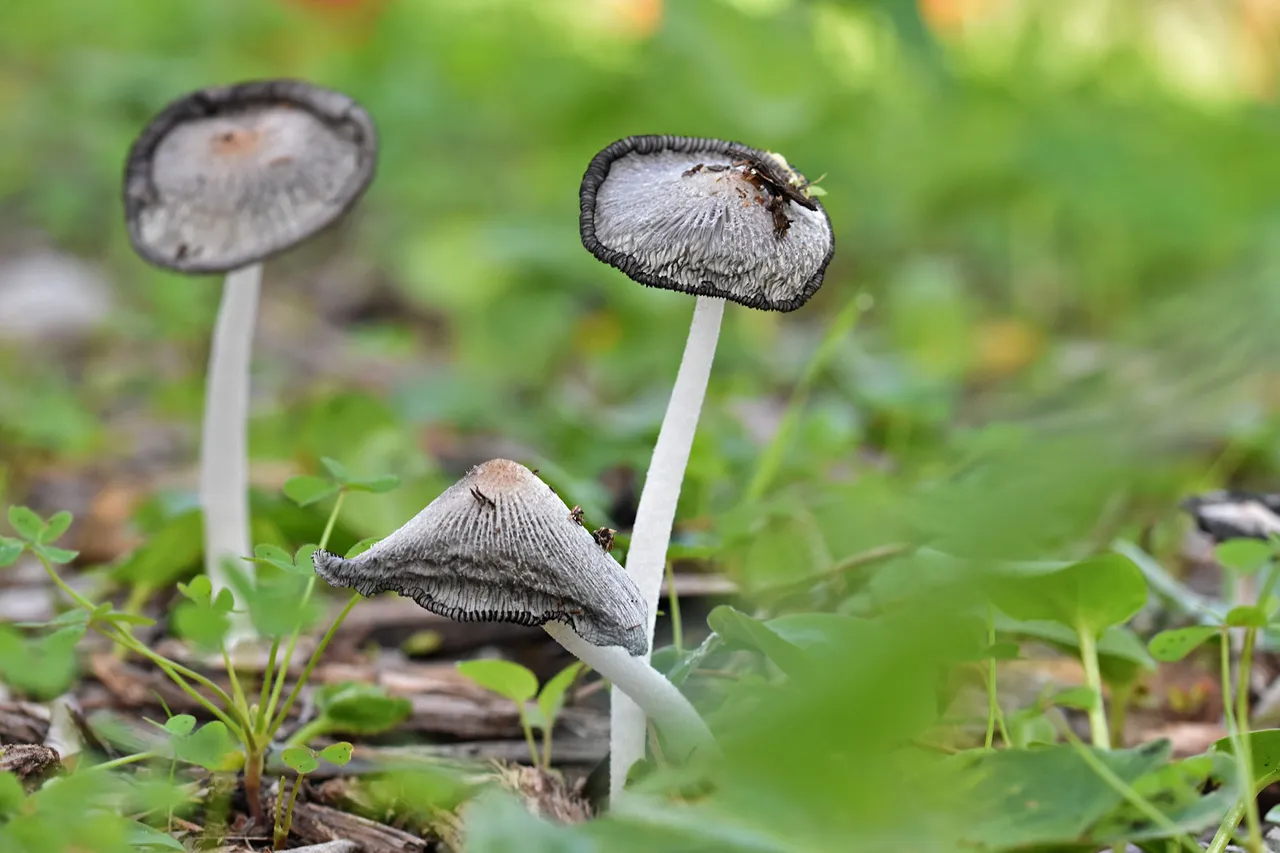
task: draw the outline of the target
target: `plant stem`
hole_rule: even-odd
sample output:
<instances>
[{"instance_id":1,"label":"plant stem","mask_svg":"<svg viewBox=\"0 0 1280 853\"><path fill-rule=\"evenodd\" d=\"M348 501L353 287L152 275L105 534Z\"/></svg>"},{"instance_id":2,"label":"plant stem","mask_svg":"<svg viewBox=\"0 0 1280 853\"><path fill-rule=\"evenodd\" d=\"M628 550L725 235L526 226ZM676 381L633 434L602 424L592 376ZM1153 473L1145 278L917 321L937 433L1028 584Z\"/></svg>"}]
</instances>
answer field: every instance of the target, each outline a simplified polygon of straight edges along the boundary
<instances>
[{"instance_id":1,"label":"plant stem","mask_svg":"<svg viewBox=\"0 0 1280 853\"><path fill-rule=\"evenodd\" d=\"M1226 848L1230 843L1236 827L1243 818L1246 810L1246 803L1252 791L1252 782L1246 790L1250 793L1245 794L1232 808L1224 818L1205 852L1206 853L1225 853Z\"/></svg>"},{"instance_id":2,"label":"plant stem","mask_svg":"<svg viewBox=\"0 0 1280 853\"><path fill-rule=\"evenodd\" d=\"M1090 726L1093 745L1101 750L1109 750L1111 745L1105 706L1103 701L1102 684L1095 638L1092 630L1083 625L1077 625L1077 632L1082 662L1087 686L1095 693L1095 701L1089 711Z\"/></svg>"},{"instance_id":3,"label":"plant stem","mask_svg":"<svg viewBox=\"0 0 1280 853\"><path fill-rule=\"evenodd\" d=\"M286 700L270 729L273 733L282 725L299 694L337 630L355 605L361 598L360 593L354 593L338 616L334 621L316 648L303 671Z\"/></svg>"},{"instance_id":4,"label":"plant stem","mask_svg":"<svg viewBox=\"0 0 1280 853\"><path fill-rule=\"evenodd\" d=\"M251 553L248 500L247 437L251 354L261 279L262 265L258 263L230 272L226 277L211 344L205 393L200 452L199 497L204 519L204 564L215 595L231 585L222 561L237 560ZM233 622L230 646L254 635L251 624L242 616ZM236 611L243 610L244 601L236 594Z\"/></svg>"},{"instance_id":5,"label":"plant stem","mask_svg":"<svg viewBox=\"0 0 1280 853\"><path fill-rule=\"evenodd\" d=\"M541 762L532 729L529 723L523 703L517 703L520 722L530 754L532 766L536 768L541 766Z\"/></svg>"},{"instance_id":6,"label":"plant stem","mask_svg":"<svg viewBox=\"0 0 1280 853\"><path fill-rule=\"evenodd\" d=\"M91 612L95 609L95 605L72 589L58 574L46 557L42 554L37 553L36 555L46 572L57 586L78 606Z\"/></svg>"},{"instance_id":7,"label":"plant stem","mask_svg":"<svg viewBox=\"0 0 1280 853\"><path fill-rule=\"evenodd\" d=\"M1240 759L1250 780L1250 786L1246 790L1247 800L1245 813L1248 823L1250 840L1248 846L1253 853L1265 853L1260 817L1253 789L1254 772L1250 741L1249 700L1252 653L1256 642L1257 628L1246 628L1237 675L1237 687L1235 696L1236 728L1241 745Z\"/></svg>"},{"instance_id":8,"label":"plant stem","mask_svg":"<svg viewBox=\"0 0 1280 853\"><path fill-rule=\"evenodd\" d=\"M987 682L988 716L984 744L984 748L989 751L993 749L997 715L1000 713L997 691L997 661L993 655L988 662ZM993 605L987 604L987 639L989 648L995 646L996 636Z\"/></svg>"},{"instance_id":9,"label":"plant stem","mask_svg":"<svg viewBox=\"0 0 1280 853\"><path fill-rule=\"evenodd\" d=\"M674 573L674 566L672 560L665 560L665 572L670 614L672 625L674 647L678 653L683 651L683 642L682 624L678 592L676 588Z\"/></svg>"},{"instance_id":10,"label":"plant stem","mask_svg":"<svg viewBox=\"0 0 1280 853\"><path fill-rule=\"evenodd\" d=\"M225 645L221 649L224 666L227 672L232 690L232 695L237 708L239 708L249 728L253 730L253 722L250 718L249 706Z\"/></svg>"},{"instance_id":11,"label":"plant stem","mask_svg":"<svg viewBox=\"0 0 1280 853\"><path fill-rule=\"evenodd\" d=\"M262 676L258 706L258 728L265 734L270 720L266 712L268 699L275 675L275 669L280 646L280 640L277 636L273 641L269 651L267 665Z\"/></svg>"},{"instance_id":12,"label":"plant stem","mask_svg":"<svg viewBox=\"0 0 1280 853\"><path fill-rule=\"evenodd\" d=\"M283 658L270 693L270 699L266 702L263 717L267 722L267 733L272 736L283 721L296 693L305 683L314 665L314 657L297 684L277 722L273 724L277 704L287 678L301 630L299 625L290 635ZM346 492L340 490L327 520L318 547L321 551L327 547L345 498ZM309 601L315 587L315 578L314 573L308 580L302 600L303 608ZM271 654L272 661L278 648L278 638ZM350 607L339 616L339 622L344 619ZM331 627L330 632L334 630L336 625Z\"/></svg>"},{"instance_id":13,"label":"plant stem","mask_svg":"<svg viewBox=\"0 0 1280 853\"><path fill-rule=\"evenodd\" d=\"M114 769L134 763L157 757L159 757L156 753L148 752L142 752L125 756L90 766L85 770L90 771L105 771Z\"/></svg>"},{"instance_id":14,"label":"plant stem","mask_svg":"<svg viewBox=\"0 0 1280 853\"><path fill-rule=\"evenodd\" d=\"M552 734L554 726L554 720L547 720L542 732L542 755L541 768L544 773L549 772L551 763L552 747L553 739Z\"/></svg>"},{"instance_id":15,"label":"plant stem","mask_svg":"<svg viewBox=\"0 0 1280 853\"><path fill-rule=\"evenodd\" d=\"M1239 773L1240 801L1223 819L1208 849L1212 853L1223 853L1240 821L1249 809L1249 804L1253 803L1256 814L1256 795L1251 756L1247 750L1248 746L1238 724L1238 715L1232 713L1231 662L1231 650L1230 629L1224 626L1220 635L1220 672L1225 722L1229 734Z\"/></svg>"}]
</instances>

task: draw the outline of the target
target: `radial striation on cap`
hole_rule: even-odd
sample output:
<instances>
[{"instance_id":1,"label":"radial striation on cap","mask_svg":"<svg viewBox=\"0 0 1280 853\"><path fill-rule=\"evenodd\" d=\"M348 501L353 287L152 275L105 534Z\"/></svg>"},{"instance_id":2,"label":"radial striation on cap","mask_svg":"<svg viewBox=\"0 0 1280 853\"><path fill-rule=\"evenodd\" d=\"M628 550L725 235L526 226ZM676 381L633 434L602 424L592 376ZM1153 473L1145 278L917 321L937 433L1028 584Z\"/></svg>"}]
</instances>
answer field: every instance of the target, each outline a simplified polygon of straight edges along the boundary
<instances>
[{"instance_id":1,"label":"radial striation on cap","mask_svg":"<svg viewBox=\"0 0 1280 853\"><path fill-rule=\"evenodd\" d=\"M580 191L580 228L583 245L597 257L644 285L704 296L720 297L754 308L787 312L802 306L819 288L835 247L830 222L821 204L806 192L808 182L779 156L737 143L715 139L653 135L628 137L610 145L594 157L585 172Z\"/></svg>"},{"instance_id":2,"label":"radial striation on cap","mask_svg":"<svg viewBox=\"0 0 1280 853\"><path fill-rule=\"evenodd\" d=\"M378 146L373 122L364 109L346 95L292 79L248 82L196 91L171 103L145 128L128 153L124 185L125 212L131 242L141 257L158 266L188 273L224 272L254 263L296 245L339 219L363 193L374 175Z\"/></svg>"},{"instance_id":3,"label":"radial striation on cap","mask_svg":"<svg viewBox=\"0 0 1280 853\"><path fill-rule=\"evenodd\" d=\"M317 573L333 586L352 587L365 596L391 591L410 597L427 610L460 621L502 621L530 625L561 621L594 646L621 646L634 656L648 652L647 623L642 595L623 568L608 554L548 485L523 465L499 458L475 467L406 524L362 554L349 560L318 550L313 557Z\"/></svg>"}]
</instances>

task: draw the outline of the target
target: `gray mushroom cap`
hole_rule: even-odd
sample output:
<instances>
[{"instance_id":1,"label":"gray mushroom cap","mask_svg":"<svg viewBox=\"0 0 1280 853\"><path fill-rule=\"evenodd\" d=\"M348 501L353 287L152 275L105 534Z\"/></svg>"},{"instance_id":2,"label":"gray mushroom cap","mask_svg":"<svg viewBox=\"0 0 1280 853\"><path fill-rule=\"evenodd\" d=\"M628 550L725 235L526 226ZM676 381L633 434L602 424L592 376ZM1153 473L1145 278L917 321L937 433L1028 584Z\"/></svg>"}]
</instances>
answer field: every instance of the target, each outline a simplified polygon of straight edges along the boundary
<instances>
[{"instance_id":1,"label":"gray mushroom cap","mask_svg":"<svg viewBox=\"0 0 1280 853\"><path fill-rule=\"evenodd\" d=\"M332 586L353 587L365 597L390 590L413 599L426 610L460 621L500 621L531 625L562 621L593 646L621 646L634 656L648 652L647 622L642 595L624 569L601 547L548 485L522 464L498 458L475 467L406 524L356 558L344 559L320 550L313 557L317 573Z\"/></svg>"},{"instance_id":2,"label":"gray mushroom cap","mask_svg":"<svg viewBox=\"0 0 1280 853\"><path fill-rule=\"evenodd\" d=\"M128 231L135 250L151 264L186 273L224 272L252 264L296 245L337 220L359 199L373 177L378 146L372 120L362 107L343 94L294 80L267 80L203 89L178 99L161 111L137 138L128 155L124 184L124 202Z\"/></svg>"},{"instance_id":3,"label":"gray mushroom cap","mask_svg":"<svg viewBox=\"0 0 1280 853\"><path fill-rule=\"evenodd\" d=\"M823 206L806 192L807 181L778 156L734 142L679 136L634 136L613 143L595 156L585 172L580 191L580 228L583 245L597 257L644 285L704 296L720 297L754 308L787 312L802 306L819 288L834 249L832 229Z\"/></svg>"}]
</instances>

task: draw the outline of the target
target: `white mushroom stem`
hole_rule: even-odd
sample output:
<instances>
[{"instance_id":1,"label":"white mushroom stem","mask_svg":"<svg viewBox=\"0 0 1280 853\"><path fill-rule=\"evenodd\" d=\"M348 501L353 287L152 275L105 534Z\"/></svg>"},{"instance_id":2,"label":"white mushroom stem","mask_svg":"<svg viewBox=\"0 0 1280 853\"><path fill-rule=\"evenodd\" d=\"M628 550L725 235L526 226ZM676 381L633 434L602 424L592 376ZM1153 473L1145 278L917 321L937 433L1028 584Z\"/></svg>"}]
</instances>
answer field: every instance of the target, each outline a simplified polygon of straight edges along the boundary
<instances>
[{"instance_id":1,"label":"white mushroom stem","mask_svg":"<svg viewBox=\"0 0 1280 853\"><path fill-rule=\"evenodd\" d=\"M679 496L707 387L719 337L725 303L723 298L698 296L684 353L651 459L637 509L626 567L646 601L648 621L647 634L652 648L658 603L665 573L666 557ZM623 689L613 694L611 702L611 797L620 795L630 766L645 756L646 721L644 712Z\"/></svg>"},{"instance_id":2,"label":"white mushroom stem","mask_svg":"<svg viewBox=\"0 0 1280 853\"><path fill-rule=\"evenodd\" d=\"M563 622L548 622L543 627L559 644L610 682L615 689L614 696L627 695L641 710L641 721L647 715L653 719L663 734L666 743L679 759L686 758L696 750L702 750L704 754L716 754L719 750L709 729L687 698L666 678L651 666L644 657L633 657L620 646L595 646L585 640Z\"/></svg>"},{"instance_id":3,"label":"white mushroom stem","mask_svg":"<svg viewBox=\"0 0 1280 853\"><path fill-rule=\"evenodd\" d=\"M200 454L199 496L204 518L204 565L215 594L230 583L222 562L230 558L238 563L251 552L248 498L247 428L251 353L263 265L253 264L227 274L213 336L207 375ZM253 635L248 620L241 618L234 623L227 641L229 647ZM242 603L237 595L237 611Z\"/></svg>"}]
</instances>

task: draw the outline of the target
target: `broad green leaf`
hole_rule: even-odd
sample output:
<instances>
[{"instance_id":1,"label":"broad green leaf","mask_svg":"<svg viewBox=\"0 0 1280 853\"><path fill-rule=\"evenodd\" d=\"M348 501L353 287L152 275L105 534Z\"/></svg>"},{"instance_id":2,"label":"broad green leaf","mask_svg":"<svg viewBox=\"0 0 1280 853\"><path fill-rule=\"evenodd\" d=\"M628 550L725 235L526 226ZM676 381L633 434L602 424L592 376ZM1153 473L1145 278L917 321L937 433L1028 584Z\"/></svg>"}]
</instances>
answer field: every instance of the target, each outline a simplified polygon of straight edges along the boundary
<instances>
[{"instance_id":1,"label":"broad green leaf","mask_svg":"<svg viewBox=\"0 0 1280 853\"><path fill-rule=\"evenodd\" d=\"M9 815L17 812L24 802L26 797L23 787L14 774L7 772L0 772L0 815ZM3 755L3 747L0 747L0 755Z\"/></svg>"},{"instance_id":2,"label":"broad green leaf","mask_svg":"<svg viewBox=\"0 0 1280 853\"><path fill-rule=\"evenodd\" d=\"M322 465L328 472L334 481L345 486L349 483L352 478L347 468L339 461L329 457L321 457L320 461Z\"/></svg>"},{"instance_id":3,"label":"broad green leaf","mask_svg":"<svg viewBox=\"0 0 1280 853\"><path fill-rule=\"evenodd\" d=\"M319 764L317 757L311 749L301 746L295 746L284 749L281 758L285 764L299 774L304 775L312 772L318 768Z\"/></svg>"},{"instance_id":4,"label":"broad green leaf","mask_svg":"<svg viewBox=\"0 0 1280 853\"><path fill-rule=\"evenodd\" d=\"M37 545L32 548L37 554L43 556L51 563L58 565L67 564L75 560L80 552L49 545Z\"/></svg>"},{"instance_id":5,"label":"broad green leaf","mask_svg":"<svg viewBox=\"0 0 1280 853\"><path fill-rule=\"evenodd\" d=\"M39 536L39 543L44 544L50 544L60 538L70 527L73 517L70 512L63 510L52 516L45 524Z\"/></svg>"},{"instance_id":6,"label":"broad green leaf","mask_svg":"<svg viewBox=\"0 0 1280 853\"><path fill-rule=\"evenodd\" d=\"M319 598L305 599L304 592L309 578L292 573L270 581L261 579L255 584L237 573L232 573L230 577L248 610L252 623L260 635L267 637L282 637L290 634L295 630L306 630L317 621L324 609Z\"/></svg>"},{"instance_id":7,"label":"broad green leaf","mask_svg":"<svg viewBox=\"0 0 1280 853\"><path fill-rule=\"evenodd\" d=\"M989 592L996 605L1008 615L1025 620L1050 620L1074 629L1090 631L1096 638L1108 627L1126 622L1147 603L1147 586L1141 571L1129 558L1115 553L1107 553L1055 570L1044 570L1036 567L1012 568L989 578Z\"/></svg>"},{"instance_id":8,"label":"broad green leaf","mask_svg":"<svg viewBox=\"0 0 1280 853\"><path fill-rule=\"evenodd\" d=\"M554 722L563 706L566 692L583 667L582 662L575 662L564 668L544 684L537 697L537 705L544 719L545 726L553 726Z\"/></svg>"},{"instance_id":9,"label":"broad green leaf","mask_svg":"<svg viewBox=\"0 0 1280 853\"><path fill-rule=\"evenodd\" d=\"M804 653L801 648L785 639L764 623L745 614L728 605L718 605L708 616L708 625L728 643L762 652L785 673L793 674L804 667Z\"/></svg>"},{"instance_id":10,"label":"broad green leaf","mask_svg":"<svg viewBox=\"0 0 1280 853\"><path fill-rule=\"evenodd\" d=\"M1081 686L1065 689L1054 694L1050 700L1053 705L1078 709L1087 711L1097 707L1100 698L1095 690Z\"/></svg>"},{"instance_id":11,"label":"broad green leaf","mask_svg":"<svg viewBox=\"0 0 1280 853\"><path fill-rule=\"evenodd\" d=\"M126 842L136 850L172 850L185 853L186 849L178 840L167 834L137 821L129 820L126 832Z\"/></svg>"},{"instance_id":12,"label":"broad green leaf","mask_svg":"<svg viewBox=\"0 0 1280 853\"><path fill-rule=\"evenodd\" d=\"M1266 729L1250 732L1249 737L1249 750L1252 760L1255 791L1260 791L1264 788L1280 780L1280 729ZM1230 737L1219 739L1213 746L1214 750L1234 755L1235 751Z\"/></svg>"},{"instance_id":13,"label":"broad green leaf","mask_svg":"<svg viewBox=\"0 0 1280 853\"><path fill-rule=\"evenodd\" d=\"M407 719L412 711L412 704L408 699L388 696L384 689L375 685L347 682L338 684L321 686L316 692L315 701L322 719L326 721L325 731L353 734L376 734L390 729Z\"/></svg>"},{"instance_id":14,"label":"broad green leaf","mask_svg":"<svg viewBox=\"0 0 1280 853\"><path fill-rule=\"evenodd\" d=\"M335 494L339 491L339 487L324 479L312 476L298 476L290 479L283 485L283 492L288 498L300 506L308 506Z\"/></svg>"},{"instance_id":15,"label":"broad green leaf","mask_svg":"<svg viewBox=\"0 0 1280 853\"><path fill-rule=\"evenodd\" d=\"M538 689L537 678L526 668L513 662L502 660L471 660L457 663L457 667L460 672L482 687L521 704L534 698Z\"/></svg>"},{"instance_id":16,"label":"broad green leaf","mask_svg":"<svg viewBox=\"0 0 1280 853\"><path fill-rule=\"evenodd\" d=\"M255 561L274 566L284 571L292 572L294 568L293 557L284 549L278 546L270 544L259 544L254 548Z\"/></svg>"},{"instance_id":17,"label":"broad green leaf","mask_svg":"<svg viewBox=\"0 0 1280 853\"><path fill-rule=\"evenodd\" d=\"M21 554L24 549L24 545L21 540L0 536L0 568L6 567L12 565Z\"/></svg>"},{"instance_id":18,"label":"broad green leaf","mask_svg":"<svg viewBox=\"0 0 1280 853\"><path fill-rule=\"evenodd\" d=\"M202 534L204 521L198 508L175 515L167 520L147 540L112 570L113 577L120 581L153 589L159 589L167 586L186 574L199 564L203 548Z\"/></svg>"},{"instance_id":19,"label":"broad green leaf","mask_svg":"<svg viewBox=\"0 0 1280 853\"><path fill-rule=\"evenodd\" d=\"M74 680L77 674L75 646L84 635L86 627L82 624L63 627L42 637L26 638L6 626L0 625L0 681L15 689L36 699L50 699L62 693Z\"/></svg>"},{"instance_id":20,"label":"broad green leaf","mask_svg":"<svg viewBox=\"0 0 1280 853\"><path fill-rule=\"evenodd\" d=\"M1149 650L1157 661L1170 662L1181 660L1209 639L1220 633L1220 629L1214 626L1192 626L1184 628L1163 631L1155 635L1149 643Z\"/></svg>"},{"instance_id":21,"label":"broad green leaf","mask_svg":"<svg viewBox=\"0 0 1280 853\"><path fill-rule=\"evenodd\" d=\"M1020 648L1018 644L1014 642L998 642L983 649L981 656L982 660L993 659L998 661L1009 660L1014 660L1018 658L1020 653Z\"/></svg>"},{"instance_id":22,"label":"broad green leaf","mask_svg":"<svg viewBox=\"0 0 1280 853\"><path fill-rule=\"evenodd\" d=\"M1132 783L1133 789L1146 800L1156 806L1179 831L1196 833L1217 825L1238 799L1238 774L1230 757L1221 753L1196 756L1167 764L1143 775ZM1128 802L1123 802L1094 826L1088 835L1096 845L1125 841L1134 842L1169 837L1169 830L1155 823Z\"/></svg>"},{"instance_id":23,"label":"broad green leaf","mask_svg":"<svg viewBox=\"0 0 1280 853\"><path fill-rule=\"evenodd\" d=\"M1118 668L1125 663L1144 669L1154 671L1156 663L1133 631L1123 626L1113 626L1105 631L1097 641L1097 648L1106 678L1108 668ZM1079 637L1073 630L1060 623L1042 620L1023 621L1010 618L997 612L995 623L999 634L1043 641L1060 648L1079 653Z\"/></svg>"},{"instance_id":24,"label":"broad green leaf","mask_svg":"<svg viewBox=\"0 0 1280 853\"><path fill-rule=\"evenodd\" d=\"M169 717L164 724L164 729L173 735L184 736L191 734L195 730L196 721L195 717L187 714L182 714Z\"/></svg>"},{"instance_id":25,"label":"broad green leaf","mask_svg":"<svg viewBox=\"0 0 1280 853\"><path fill-rule=\"evenodd\" d=\"M1273 556L1273 548L1270 543L1262 540L1243 538L1226 540L1215 547L1215 559L1225 568L1237 574L1252 574L1267 564Z\"/></svg>"},{"instance_id":26,"label":"broad green leaf","mask_svg":"<svg viewBox=\"0 0 1280 853\"><path fill-rule=\"evenodd\" d=\"M967 825L960 830L962 846L1002 850L1079 844L1091 827L1123 802L1123 796L1100 778L1071 745L1057 745L1033 750L1007 750L963 753L953 759L958 784L967 784ZM1171 751L1169 742L1161 740L1130 750L1094 751L1094 755L1127 784L1165 764Z\"/></svg>"},{"instance_id":27,"label":"broad green leaf","mask_svg":"<svg viewBox=\"0 0 1280 853\"><path fill-rule=\"evenodd\" d=\"M179 582L176 587L185 597L194 602L201 603L210 603L212 598L212 585L210 579L205 575L201 574L196 576L187 584Z\"/></svg>"},{"instance_id":28,"label":"broad green leaf","mask_svg":"<svg viewBox=\"0 0 1280 853\"><path fill-rule=\"evenodd\" d=\"M36 513L26 507L20 506L11 506L8 512L8 521L18 535L32 543L38 543L40 535L44 528L44 523Z\"/></svg>"},{"instance_id":29,"label":"broad green leaf","mask_svg":"<svg viewBox=\"0 0 1280 853\"><path fill-rule=\"evenodd\" d=\"M351 480L345 484L346 490L376 493L384 493L392 490L399 486L400 478L395 475L385 475L378 477L360 480Z\"/></svg>"},{"instance_id":30,"label":"broad green leaf","mask_svg":"<svg viewBox=\"0 0 1280 853\"><path fill-rule=\"evenodd\" d=\"M1242 627L1265 628L1267 624L1267 615L1262 608L1255 606L1238 606L1231 609L1226 616L1226 624L1232 627Z\"/></svg>"},{"instance_id":31,"label":"broad green leaf","mask_svg":"<svg viewBox=\"0 0 1280 853\"><path fill-rule=\"evenodd\" d=\"M327 762L344 767L350 761L353 751L353 745L348 742L337 742L325 747L319 754L319 758Z\"/></svg>"},{"instance_id":32,"label":"broad green leaf","mask_svg":"<svg viewBox=\"0 0 1280 853\"><path fill-rule=\"evenodd\" d=\"M190 735L176 739L174 744L175 754L179 760L200 766L212 771L229 769L228 761L234 757L237 747L225 725L219 721L214 721L205 724Z\"/></svg>"}]
</instances>

